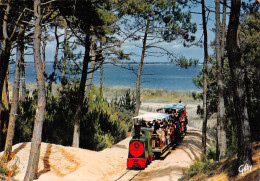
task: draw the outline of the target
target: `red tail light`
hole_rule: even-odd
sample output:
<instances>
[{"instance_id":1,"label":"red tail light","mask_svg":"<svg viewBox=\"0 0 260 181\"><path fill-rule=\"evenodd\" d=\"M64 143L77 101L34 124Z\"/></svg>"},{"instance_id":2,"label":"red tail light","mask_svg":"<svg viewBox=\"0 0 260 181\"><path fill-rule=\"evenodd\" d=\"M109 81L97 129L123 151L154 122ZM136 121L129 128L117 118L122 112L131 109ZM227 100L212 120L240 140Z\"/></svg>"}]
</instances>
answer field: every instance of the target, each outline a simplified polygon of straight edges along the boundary
<instances>
[{"instance_id":1,"label":"red tail light","mask_svg":"<svg viewBox=\"0 0 260 181\"><path fill-rule=\"evenodd\" d=\"M129 151L132 156L137 157L141 156L142 155L144 151L144 147L142 143L135 141L136 142L132 142L129 147Z\"/></svg>"}]
</instances>

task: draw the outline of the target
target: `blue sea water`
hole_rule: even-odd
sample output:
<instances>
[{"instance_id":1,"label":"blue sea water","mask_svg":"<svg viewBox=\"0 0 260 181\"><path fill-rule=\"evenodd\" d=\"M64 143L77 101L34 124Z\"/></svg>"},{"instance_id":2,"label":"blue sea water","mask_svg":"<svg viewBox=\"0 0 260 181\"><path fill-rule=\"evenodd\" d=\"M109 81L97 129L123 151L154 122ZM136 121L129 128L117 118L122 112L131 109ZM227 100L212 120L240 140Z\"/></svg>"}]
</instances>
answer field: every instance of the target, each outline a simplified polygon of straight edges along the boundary
<instances>
[{"instance_id":1,"label":"blue sea water","mask_svg":"<svg viewBox=\"0 0 260 181\"><path fill-rule=\"evenodd\" d=\"M171 63L163 64L157 63L152 64L144 64L141 79L141 88L155 89L172 90L199 90L192 81L193 76L197 75L202 66L200 65L196 67L191 67L187 69L183 68ZM136 84L136 75L132 72L134 71L121 68L123 66L128 68L129 66L125 64L122 64L117 66L110 64L105 64L104 67L103 82L104 86L123 86L128 87L135 88ZM26 83L36 83L36 76L35 67L34 63L26 63ZM99 70L94 73L93 82L95 84L99 84L100 78L100 72ZM9 66L10 77L9 81L13 82L14 76L14 64ZM48 76L52 71L53 63L47 63L45 69ZM137 70L139 65L137 64L130 64L131 67L135 70ZM60 76L61 74L58 70L56 75ZM56 83L60 83L58 79Z\"/></svg>"}]
</instances>

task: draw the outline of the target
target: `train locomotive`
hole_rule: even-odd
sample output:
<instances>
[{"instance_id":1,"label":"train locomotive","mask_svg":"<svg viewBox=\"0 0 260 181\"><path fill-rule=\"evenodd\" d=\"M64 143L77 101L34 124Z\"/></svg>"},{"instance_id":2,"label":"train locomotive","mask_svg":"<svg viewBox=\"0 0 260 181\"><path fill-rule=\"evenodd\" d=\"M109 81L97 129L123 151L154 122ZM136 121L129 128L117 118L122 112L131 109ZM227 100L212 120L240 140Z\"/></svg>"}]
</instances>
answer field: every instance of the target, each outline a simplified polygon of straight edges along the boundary
<instances>
[{"instance_id":1,"label":"train locomotive","mask_svg":"<svg viewBox=\"0 0 260 181\"><path fill-rule=\"evenodd\" d=\"M182 103L173 103L158 109L156 113L148 113L134 117L134 128L132 132L132 138L129 143L129 149L127 163L127 168L134 169L143 169L147 167L153 160L157 156L165 156L173 146L177 144L181 137L185 136L186 130L186 126L188 122L186 110L186 105Z\"/></svg>"}]
</instances>

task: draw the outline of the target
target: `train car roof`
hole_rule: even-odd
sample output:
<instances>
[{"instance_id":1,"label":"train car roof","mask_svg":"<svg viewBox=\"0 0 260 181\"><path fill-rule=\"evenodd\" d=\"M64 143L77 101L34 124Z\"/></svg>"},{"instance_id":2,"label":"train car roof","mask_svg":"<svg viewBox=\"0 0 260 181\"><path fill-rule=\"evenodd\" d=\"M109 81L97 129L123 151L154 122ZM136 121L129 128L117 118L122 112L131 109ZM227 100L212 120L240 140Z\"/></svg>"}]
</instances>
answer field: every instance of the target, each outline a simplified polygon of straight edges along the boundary
<instances>
[{"instance_id":1,"label":"train car roof","mask_svg":"<svg viewBox=\"0 0 260 181\"><path fill-rule=\"evenodd\" d=\"M156 110L169 109L173 109L180 110L184 108L185 107L177 106L172 106L168 105L170 106L165 106L161 108L160 108Z\"/></svg>"},{"instance_id":2,"label":"train car roof","mask_svg":"<svg viewBox=\"0 0 260 181\"><path fill-rule=\"evenodd\" d=\"M169 103L168 105L174 106L185 107L187 105L184 103Z\"/></svg>"},{"instance_id":3,"label":"train car roof","mask_svg":"<svg viewBox=\"0 0 260 181\"><path fill-rule=\"evenodd\" d=\"M143 119L149 121L156 120L160 119L160 120L168 118L170 115L166 113L148 113L141 115L140 115L132 118L135 119Z\"/></svg>"}]
</instances>

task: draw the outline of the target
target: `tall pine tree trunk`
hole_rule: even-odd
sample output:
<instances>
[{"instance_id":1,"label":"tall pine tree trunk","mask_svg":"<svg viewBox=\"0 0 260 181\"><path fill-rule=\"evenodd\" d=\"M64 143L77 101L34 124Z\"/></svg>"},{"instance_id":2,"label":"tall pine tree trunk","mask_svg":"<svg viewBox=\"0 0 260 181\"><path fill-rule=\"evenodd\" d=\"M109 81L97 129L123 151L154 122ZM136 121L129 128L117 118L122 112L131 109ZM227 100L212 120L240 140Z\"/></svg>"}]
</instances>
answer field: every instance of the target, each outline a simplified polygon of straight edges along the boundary
<instances>
[{"instance_id":1,"label":"tall pine tree trunk","mask_svg":"<svg viewBox=\"0 0 260 181\"><path fill-rule=\"evenodd\" d=\"M231 10L228 28L227 37L227 50L231 75L233 82L234 106L235 110L235 114L237 125L238 147L238 167L242 165L252 165L252 155L251 140L251 136L249 122L247 109L245 101L245 85L241 60L241 53L239 45L238 32L239 21L241 1L239 0L231 0Z\"/></svg>"},{"instance_id":2,"label":"tall pine tree trunk","mask_svg":"<svg viewBox=\"0 0 260 181\"><path fill-rule=\"evenodd\" d=\"M223 69L222 60L222 55L221 46L225 46L221 44L221 37L222 39L221 33L220 14L220 4L219 0L215 0L215 9L216 25L216 29L215 48L216 56L217 72L217 76L218 96L217 117L217 151L216 155L219 160L223 158L225 156L226 150L226 135L224 127L224 119L225 109L224 104L223 85L223 74L222 67Z\"/></svg>"},{"instance_id":3,"label":"tall pine tree trunk","mask_svg":"<svg viewBox=\"0 0 260 181\"><path fill-rule=\"evenodd\" d=\"M65 22L65 26L64 30L65 28L64 39L64 50L63 63L62 72L62 76L61 83L63 88L63 90L67 82L66 79L65 74L66 76L66 67L67 63L68 49L68 40L67 36L68 32L68 26L66 20Z\"/></svg>"},{"instance_id":4,"label":"tall pine tree trunk","mask_svg":"<svg viewBox=\"0 0 260 181\"><path fill-rule=\"evenodd\" d=\"M38 95L37 106L34 123L33 136L32 138L30 154L27 168L24 180L27 181L33 180L33 179L37 178L37 174L39 159L41 144L42 132L43 124L45 117L46 96L45 91L45 79L43 70L43 64L41 58L41 46L40 48L41 42L40 38L41 36L41 24L40 26L42 16L41 15L41 9L40 5L41 1L39 0L34 0L34 10L35 22L34 41L33 39L34 47L34 57L35 65L37 80L37 87L38 87L37 91Z\"/></svg>"},{"instance_id":5,"label":"tall pine tree trunk","mask_svg":"<svg viewBox=\"0 0 260 181\"><path fill-rule=\"evenodd\" d=\"M204 0L201 1L202 7L202 18L203 24L204 42L204 54L203 71L203 118L202 135L202 150L205 155L206 153L206 142L207 134L206 136L207 128L207 69L208 51L207 28L206 15L205 8L205 4Z\"/></svg>"},{"instance_id":6,"label":"tall pine tree trunk","mask_svg":"<svg viewBox=\"0 0 260 181\"><path fill-rule=\"evenodd\" d=\"M86 98L88 99L90 88L91 90L92 83L94 72L95 67L96 63L96 59L95 48L96 42L95 44L96 40L96 35L94 34L92 35L91 46L91 65L90 72L88 76L88 81L86 89Z\"/></svg>"},{"instance_id":7,"label":"tall pine tree trunk","mask_svg":"<svg viewBox=\"0 0 260 181\"><path fill-rule=\"evenodd\" d=\"M104 72L103 67L103 62L100 67L100 93L102 96L103 92L103 70Z\"/></svg>"},{"instance_id":8,"label":"tall pine tree trunk","mask_svg":"<svg viewBox=\"0 0 260 181\"><path fill-rule=\"evenodd\" d=\"M9 80L9 70L7 70L6 77L4 83L2 97L3 95L3 101L5 109L9 110L9 88L8 84Z\"/></svg>"},{"instance_id":9,"label":"tall pine tree trunk","mask_svg":"<svg viewBox=\"0 0 260 181\"><path fill-rule=\"evenodd\" d=\"M25 72L25 62L24 53L24 49L20 50L22 51L21 66L21 77L22 75L21 82L21 102L24 102L25 101L26 93L26 87ZM23 35L22 33L21 37L23 40L20 42L23 44L22 47L24 47L24 32L23 30ZM24 24L24 28L25 30L25 26Z\"/></svg>"},{"instance_id":10,"label":"tall pine tree trunk","mask_svg":"<svg viewBox=\"0 0 260 181\"><path fill-rule=\"evenodd\" d=\"M46 25L45 27L44 25L44 36L42 38L43 42L42 40L42 56L43 60L42 58L43 66L43 71L45 74L46 60L46 52L47 38L48 34Z\"/></svg>"},{"instance_id":11,"label":"tall pine tree trunk","mask_svg":"<svg viewBox=\"0 0 260 181\"><path fill-rule=\"evenodd\" d=\"M148 35L150 20L148 16L147 21L146 28L144 36L142 50L141 59L139 65L137 76L136 89L136 102L135 115L136 117L139 113L140 105L141 105L140 96L140 84L143 64L145 55L146 47L147 35Z\"/></svg>"},{"instance_id":12,"label":"tall pine tree trunk","mask_svg":"<svg viewBox=\"0 0 260 181\"><path fill-rule=\"evenodd\" d=\"M103 73L104 69L103 66L104 60L103 62L102 48L102 42L100 42L100 50L102 51L99 51L99 57L101 57L100 73L100 95L104 96L103 95Z\"/></svg>"},{"instance_id":13,"label":"tall pine tree trunk","mask_svg":"<svg viewBox=\"0 0 260 181\"><path fill-rule=\"evenodd\" d=\"M4 154L6 158L10 158L9 157L12 151L12 147L15 129L15 122L17 117L19 98L20 78L21 60L23 55L22 54L24 48L24 44L22 41L24 40L22 36L24 33L24 27L21 23L18 35L17 50L16 58L15 73L15 77L13 87L12 105L9 117L9 121L7 134L5 146Z\"/></svg>"},{"instance_id":14,"label":"tall pine tree trunk","mask_svg":"<svg viewBox=\"0 0 260 181\"><path fill-rule=\"evenodd\" d=\"M6 3L6 7L4 16L3 20L4 18L2 29L3 27L3 36L2 49L0 57L0 126L4 120L1 120L2 116L1 115L3 108L2 102L2 98L4 83L6 77L7 69L8 71L9 60L11 52L11 45L12 43L9 36L8 35L8 30L7 25L10 8L9 1ZM2 143L2 130L1 128L0 135L0 140Z\"/></svg>"},{"instance_id":15,"label":"tall pine tree trunk","mask_svg":"<svg viewBox=\"0 0 260 181\"><path fill-rule=\"evenodd\" d=\"M50 93L52 92L52 85L54 78L56 70L56 68L58 61L59 45L60 44L59 39L59 37L57 33L58 29L58 26L55 26L55 31L54 35L55 33L56 45L56 49L54 58L53 69L51 76L50 74L50 79L48 87L49 94Z\"/></svg>"},{"instance_id":16,"label":"tall pine tree trunk","mask_svg":"<svg viewBox=\"0 0 260 181\"><path fill-rule=\"evenodd\" d=\"M86 35L85 44L85 53L83 63L82 75L81 77L80 86L77 95L77 107L75 115L75 119L73 137L73 141L72 146L78 148L80 143L80 124L82 115L81 114L82 109L84 100L85 88L87 76L88 64L90 60L90 55L89 57L90 49L90 39L89 34Z\"/></svg>"}]
</instances>

